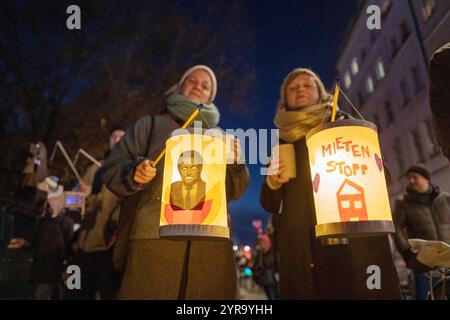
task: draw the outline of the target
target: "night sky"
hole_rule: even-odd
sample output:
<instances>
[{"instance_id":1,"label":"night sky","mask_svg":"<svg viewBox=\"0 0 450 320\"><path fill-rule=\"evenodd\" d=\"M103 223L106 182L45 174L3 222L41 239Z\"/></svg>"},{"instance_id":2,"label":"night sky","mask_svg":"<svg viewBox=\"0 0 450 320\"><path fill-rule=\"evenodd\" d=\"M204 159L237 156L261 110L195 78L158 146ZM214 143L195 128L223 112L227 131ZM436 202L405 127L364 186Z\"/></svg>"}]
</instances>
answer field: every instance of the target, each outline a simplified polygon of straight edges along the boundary
<instances>
[{"instance_id":1,"label":"night sky","mask_svg":"<svg viewBox=\"0 0 450 320\"><path fill-rule=\"evenodd\" d=\"M257 129L264 128L270 129L275 127L272 122L279 96L279 89L284 78L291 70L297 67L309 67L318 73L322 79L326 87L330 86L334 73L334 66L340 44L351 21L357 10L358 0L336 1L329 0L313 1L254 1L246 2L250 15L255 22L256 32L256 45L253 55L253 64L256 69L256 82L252 91L248 93L253 96L254 104L247 106L251 110L247 116L239 116L228 114L225 106L220 104L220 87L217 103L220 107L222 115L221 126L225 128L253 128ZM230 205L233 238L239 244L255 244L255 233L251 225L252 219L261 219L265 224L271 216L259 205L259 193L263 178L259 173L260 165L249 165L251 176L251 185L243 197Z\"/></svg>"},{"instance_id":2,"label":"night sky","mask_svg":"<svg viewBox=\"0 0 450 320\"><path fill-rule=\"evenodd\" d=\"M357 6L360 0L347 0L343 1L327 0L314 1L306 0L284 1L271 1L249 0L243 2L243 8L255 33L251 48L250 63L255 69L255 81L248 93L249 101L245 115L232 113L221 94L219 81L216 103L221 111L221 121L220 126L225 129L249 128L260 129L270 129L274 128L272 120L276 110L276 106L279 96L279 89L284 78L291 70L297 67L309 67L319 74L327 87L331 85L338 50L347 29L357 10ZM243 197L229 206L232 219L232 231L234 240L239 244L254 244L256 239L251 223L253 219L261 219L265 224L271 216L263 210L259 203L259 193L264 177L259 174L261 164L249 165L251 176L250 186ZM195 5L202 6L203 2L195 2L191 3L183 0L179 2L186 11L194 15L196 10Z\"/></svg>"}]
</instances>

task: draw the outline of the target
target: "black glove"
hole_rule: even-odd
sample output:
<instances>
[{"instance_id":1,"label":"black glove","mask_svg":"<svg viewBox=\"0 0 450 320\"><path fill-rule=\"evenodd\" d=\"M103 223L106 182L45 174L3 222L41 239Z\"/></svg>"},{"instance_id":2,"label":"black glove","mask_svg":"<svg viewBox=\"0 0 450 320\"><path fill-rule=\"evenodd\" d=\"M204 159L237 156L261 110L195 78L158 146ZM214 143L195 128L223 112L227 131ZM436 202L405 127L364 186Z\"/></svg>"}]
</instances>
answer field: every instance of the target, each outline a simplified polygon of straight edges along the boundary
<instances>
[{"instance_id":1,"label":"black glove","mask_svg":"<svg viewBox=\"0 0 450 320\"><path fill-rule=\"evenodd\" d=\"M401 253L406 263L408 268L412 269L415 273L424 273L434 269L420 262L417 258L417 253L414 253L411 249L407 249L401 252Z\"/></svg>"}]
</instances>

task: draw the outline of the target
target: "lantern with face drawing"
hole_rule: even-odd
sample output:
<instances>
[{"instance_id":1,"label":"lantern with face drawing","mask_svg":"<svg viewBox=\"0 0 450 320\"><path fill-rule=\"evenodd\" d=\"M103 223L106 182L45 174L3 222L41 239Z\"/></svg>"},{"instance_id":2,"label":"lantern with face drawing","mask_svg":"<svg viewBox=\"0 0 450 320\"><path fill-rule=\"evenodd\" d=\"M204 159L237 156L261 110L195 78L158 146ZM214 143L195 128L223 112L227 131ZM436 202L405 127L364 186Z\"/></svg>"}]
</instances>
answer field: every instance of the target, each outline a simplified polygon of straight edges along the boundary
<instances>
[{"instance_id":1,"label":"lantern with face drawing","mask_svg":"<svg viewBox=\"0 0 450 320\"><path fill-rule=\"evenodd\" d=\"M229 234L225 185L227 156L225 138L221 131L213 129L206 130L199 133L187 128L184 133L174 135L166 141L166 153L165 158L160 221L160 237L167 238L185 238L189 239L198 238L229 239Z\"/></svg>"}]
</instances>

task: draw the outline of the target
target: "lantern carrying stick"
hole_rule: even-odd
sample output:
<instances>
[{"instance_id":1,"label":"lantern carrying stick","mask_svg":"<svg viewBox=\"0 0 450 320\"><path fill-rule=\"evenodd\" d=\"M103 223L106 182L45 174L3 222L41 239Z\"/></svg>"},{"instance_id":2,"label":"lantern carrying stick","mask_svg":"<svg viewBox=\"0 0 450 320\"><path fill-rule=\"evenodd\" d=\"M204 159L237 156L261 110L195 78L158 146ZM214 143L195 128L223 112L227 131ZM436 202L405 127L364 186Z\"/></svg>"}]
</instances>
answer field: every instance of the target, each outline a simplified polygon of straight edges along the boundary
<instances>
[{"instance_id":1,"label":"lantern carrying stick","mask_svg":"<svg viewBox=\"0 0 450 320\"><path fill-rule=\"evenodd\" d=\"M71 160L61 142L59 141L57 141L55 145L51 156L50 159L51 163L53 161L57 148L59 148L63 154L66 160L73 172L79 182L83 181L82 180L79 174Z\"/></svg>"},{"instance_id":2,"label":"lantern carrying stick","mask_svg":"<svg viewBox=\"0 0 450 320\"><path fill-rule=\"evenodd\" d=\"M203 104L199 104L192 114L189 117L186 121L181 127L181 129L187 128L192 122L200 112L200 110L204 107ZM152 167L156 167L156 166L163 157L165 154L166 149L164 148L154 161L153 161L151 165ZM139 187L142 187L143 185L144 184L139 184Z\"/></svg>"},{"instance_id":3,"label":"lantern carrying stick","mask_svg":"<svg viewBox=\"0 0 450 320\"><path fill-rule=\"evenodd\" d=\"M81 148L80 148L77 153L73 161L74 166L77 162L79 155L80 154L84 155L87 158L97 166L100 167L103 165L92 156L84 150Z\"/></svg>"},{"instance_id":4,"label":"lantern carrying stick","mask_svg":"<svg viewBox=\"0 0 450 320\"><path fill-rule=\"evenodd\" d=\"M340 89L340 78L336 79L336 85L333 100L333 105L332 109L331 122L334 122L335 120L337 105Z\"/></svg>"},{"instance_id":5,"label":"lantern carrying stick","mask_svg":"<svg viewBox=\"0 0 450 320\"><path fill-rule=\"evenodd\" d=\"M182 126L181 129L187 128L189 126L199 113L202 108L203 108L203 104L199 104L192 114L190 116ZM152 166L155 167L162 158L164 156L166 149L165 151L165 147L154 161L153 160Z\"/></svg>"}]
</instances>

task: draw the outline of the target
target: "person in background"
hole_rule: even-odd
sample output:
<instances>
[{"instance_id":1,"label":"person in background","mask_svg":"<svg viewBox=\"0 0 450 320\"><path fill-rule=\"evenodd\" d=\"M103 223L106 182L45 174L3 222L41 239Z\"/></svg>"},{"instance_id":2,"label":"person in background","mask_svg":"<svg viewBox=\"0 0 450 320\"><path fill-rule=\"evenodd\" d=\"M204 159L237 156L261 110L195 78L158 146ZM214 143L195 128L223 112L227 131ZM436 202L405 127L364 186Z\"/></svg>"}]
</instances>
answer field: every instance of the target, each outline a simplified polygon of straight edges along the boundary
<instances>
[{"instance_id":1,"label":"person in background","mask_svg":"<svg viewBox=\"0 0 450 320\"><path fill-rule=\"evenodd\" d=\"M419 300L426 299L428 291L430 290L428 277L424 274L432 268L420 262L417 258L417 254L411 250L408 239L438 240L450 244L450 194L442 190L437 186L431 183L430 178L430 174L426 167L422 165L417 165L409 168L406 173L408 182L405 194L400 198L396 200L394 212L394 218L396 229L395 240L397 248L403 257L408 267L415 272L416 293L415 297Z\"/></svg>"},{"instance_id":2,"label":"person in background","mask_svg":"<svg viewBox=\"0 0 450 320\"><path fill-rule=\"evenodd\" d=\"M264 209L278 216L275 228L278 242L280 286L279 290L281 299L398 299L402 297L398 278L391 255L388 236L350 238L348 244L334 245L325 245L315 235L315 213L309 157L306 142L306 133L311 129L330 120L331 116L332 96L327 93L321 80L312 70L298 67L287 75L281 87L280 98L274 120L275 125L279 128L280 144L289 143L294 145L297 174L295 179L280 177L288 168L282 156L272 158L269 168L269 174L261 187L260 202ZM366 286L367 268L371 265L378 265L383 271L381 275L381 290L371 290ZM336 115L337 122L350 116L339 110Z\"/></svg>"},{"instance_id":3,"label":"person in background","mask_svg":"<svg viewBox=\"0 0 450 320\"><path fill-rule=\"evenodd\" d=\"M76 253L76 260L81 266L82 271L81 292L69 292L66 298L71 299L71 298L92 300L96 298L97 290L102 300L110 300L115 299L115 293L118 286L118 277L113 268L112 259L112 247L114 240L115 227L119 218L120 206L120 199L104 186L99 175L97 175L99 167L93 163L83 177L80 189L86 193L87 201L87 207L85 221L79 233L77 241L73 244L73 249ZM110 130L109 139L109 149L105 154L104 159L108 156L115 146L125 134L125 129L120 126L115 126ZM104 163L103 159L100 163Z\"/></svg>"},{"instance_id":4,"label":"person in background","mask_svg":"<svg viewBox=\"0 0 450 320\"><path fill-rule=\"evenodd\" d=\"M268 299L271 300L278 300L278 290L277 281L275 275L275 256L272 244L270 237L266 234L258 235L258 244L256 247L256 255L254 259L254 268L253 277L256 283L257 284L263 287Z\"/></svg>"},{"instance_id":5,"label":"person in background","mask_svg":"<svg viewBox=\"0 0 450 320\"><path fill-rule=\"evenodd\" d=\"M73 221L64 215L65 195L64 197L63 186L59 184L59 180L56 176L51 176L46 178L38 185L38 189L47 193L47 204L42 215L38 218L31 241L31 245L34 250L34 255L31 273L31 283L33 286L32 295L32 299L39 300L62 299L62 275L64 271L64 261L72 240L73 234Z\"/></svg>"}]
</instances>

